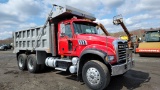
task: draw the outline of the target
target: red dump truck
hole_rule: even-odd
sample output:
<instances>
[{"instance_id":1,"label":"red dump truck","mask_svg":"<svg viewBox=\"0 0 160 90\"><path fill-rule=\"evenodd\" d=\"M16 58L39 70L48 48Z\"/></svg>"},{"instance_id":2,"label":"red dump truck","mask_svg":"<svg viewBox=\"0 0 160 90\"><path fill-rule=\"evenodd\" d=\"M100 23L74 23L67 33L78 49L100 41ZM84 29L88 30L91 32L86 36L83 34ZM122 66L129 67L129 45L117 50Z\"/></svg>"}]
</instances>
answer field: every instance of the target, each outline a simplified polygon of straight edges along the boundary
<instances>
[{"instance_id":1,"label":"red dump truck","mask_svg":"<svg viewBox=\"0 0 160 90\"><path fill-rule=\"evenodd\" d=\"M91 14L87 12L68 6L63 6L53 5L53 8L47 19L45 24L41 27L36 27L22 30L14 32L14 53L16 53L18 66L20 70L27 70L31 73L36 73L40 71L44 66L51 67L55 68L57 70L68 71L72 74L76 74L77 78L81 78L89 88L99 90L103 89L107 87L110 81L111 76L122 75L134 66L134 62L132 59L132 51L128 49L127 41L122 40L109 36L103 36L97 33L97 28L98 24L94 22L96 18Z\"/></svg>"}]
</instances>

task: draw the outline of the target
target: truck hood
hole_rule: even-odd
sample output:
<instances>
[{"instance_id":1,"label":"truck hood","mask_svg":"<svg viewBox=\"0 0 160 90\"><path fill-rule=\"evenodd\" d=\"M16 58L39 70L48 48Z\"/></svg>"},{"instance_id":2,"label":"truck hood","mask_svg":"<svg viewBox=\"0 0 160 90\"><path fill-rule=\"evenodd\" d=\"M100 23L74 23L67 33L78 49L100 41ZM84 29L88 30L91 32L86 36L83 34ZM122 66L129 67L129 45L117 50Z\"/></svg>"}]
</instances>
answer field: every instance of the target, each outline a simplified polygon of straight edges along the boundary
<instances>
[{"instance_id":1,"label":"truck hood","mask_svg":"<svg viewBox=\"0 0 160 90\"><path fill-rule=\"evenodd\" d=\"M85 41L86 43L84 44L87 44L87 48L95 48L103 51L109 54L110 55L115 55L115 53L113 41L118 39L110 36L106 36L93 34L81 34L77 35L77 38L80 43L82 39L82 43L83 42ZM80 46L82 45L80 44L79 44ZM84 46L83 44L82 46Z\"/></svg>"}]
</instances>

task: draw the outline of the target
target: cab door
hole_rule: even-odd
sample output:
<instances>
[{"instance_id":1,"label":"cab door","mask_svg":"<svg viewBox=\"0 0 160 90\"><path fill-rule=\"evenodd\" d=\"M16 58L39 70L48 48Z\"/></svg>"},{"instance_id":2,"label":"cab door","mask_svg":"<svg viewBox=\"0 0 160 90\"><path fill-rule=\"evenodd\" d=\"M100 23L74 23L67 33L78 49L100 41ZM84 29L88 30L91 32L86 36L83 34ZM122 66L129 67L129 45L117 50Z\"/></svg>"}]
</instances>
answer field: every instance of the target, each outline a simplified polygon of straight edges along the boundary
<instances>
[{"instance_id":1,"label":"cab door","mask_svg":"<svg viewBox=\"0 0 160 90\"><path fill-rule=\"evenodd\" d=\"M73 30L71 28L71 24L69 23L65 23L60 25L61 29L61 31L59 37L59 43L58 41L59 45L59 54L63 55L67 54L71 54L73 51Z\"/></svg>"}]
</instances>

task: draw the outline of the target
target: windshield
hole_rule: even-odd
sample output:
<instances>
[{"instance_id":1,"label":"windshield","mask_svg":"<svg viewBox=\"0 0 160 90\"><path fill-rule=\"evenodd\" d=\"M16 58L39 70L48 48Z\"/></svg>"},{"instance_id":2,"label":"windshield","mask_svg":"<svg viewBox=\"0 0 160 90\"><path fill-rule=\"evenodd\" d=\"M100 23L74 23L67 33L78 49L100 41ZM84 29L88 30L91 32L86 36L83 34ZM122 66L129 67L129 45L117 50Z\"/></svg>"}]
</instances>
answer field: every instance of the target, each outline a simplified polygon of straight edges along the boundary
<instances>
[{"instance_id":1,"label":"windshield","mask_svg":"<svg viewBox=\"0 0 160 90\"><path fill-rule=\"evenodd\" d=\"M149 31L151 32L147 32L145 35L145 41L150 42L156 42L154 41L159 42L160 40L160 31Z\"/></svg>"},{"instance_id":2,"label":"windshield","mask_svg":"<svg viewBox=\"0 0 160 90\"><path fill-rule=\"evenodd\" d=\"M73 24L75 33L78 34L97 34L97 28L96 27L97 25L93 23L85 22L74 22Z\"/></svg>"}]
</instances>

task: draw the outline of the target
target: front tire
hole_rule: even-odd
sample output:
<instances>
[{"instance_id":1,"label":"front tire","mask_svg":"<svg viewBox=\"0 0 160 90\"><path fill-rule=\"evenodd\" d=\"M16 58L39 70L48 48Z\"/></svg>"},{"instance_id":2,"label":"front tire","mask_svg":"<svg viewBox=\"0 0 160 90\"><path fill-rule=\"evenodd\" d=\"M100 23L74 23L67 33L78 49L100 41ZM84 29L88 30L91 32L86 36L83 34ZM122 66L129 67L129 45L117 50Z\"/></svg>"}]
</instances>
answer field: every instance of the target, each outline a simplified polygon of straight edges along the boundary
<instances>
[{"instance_id":1,"label":"front tire","mask_svg":"<svg viewBox=\"0 0 160 90\"><path fill-rule=\"evenodd\" d=\"M37 62L35 54L32 54L28 56L27 61L27 67L29 72L31 73L35 73L39 72L40 65L37 64Z\"/></svg>"},{"instance_id":2,"label":"front tire","mask_svg":"<svg viewBox=\"0 0 160 90\"><path fill-rule=\"evenodd\" d=\"M82 76L84 81L89 88L96 90L100 90L105 89L108 85L110 81L110 77L111 79L109 71L106 65L105 66L102 62L94 60L90 60L92 61L88 61L87 64L86 62L82 70Z\"/></svg>"},{"instance_id":3,"label":"front tire","mask_svg":"<svg viewBox=\"0 0 160 90\"><path fill-rule=\"evenodd\" d=\"M7 51L7 48L4 48L4 51Z\"/></svg>"},{"instance_id":4,"label":"front tire","mask_svg":"<svg viewBox=\"0 0 160 90\"><path fill-rule=\"evenodd\" d=\"M18 57L17 62L19 69L23 71L27 69L27 55L25 54L20 54Z\"/></svg>"}]
</instances>

